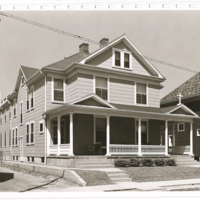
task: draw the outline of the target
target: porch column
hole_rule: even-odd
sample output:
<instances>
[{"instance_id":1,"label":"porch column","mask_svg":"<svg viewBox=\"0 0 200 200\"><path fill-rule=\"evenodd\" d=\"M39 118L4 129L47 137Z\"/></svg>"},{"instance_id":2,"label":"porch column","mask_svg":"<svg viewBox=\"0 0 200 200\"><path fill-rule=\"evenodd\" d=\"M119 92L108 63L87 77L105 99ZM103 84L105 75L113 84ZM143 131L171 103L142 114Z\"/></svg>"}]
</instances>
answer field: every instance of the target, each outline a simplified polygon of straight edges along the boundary
<instances>
[{"instance_id":1,"label":"porch column","mask_svg":"<svg viewBox=\"0 0 200 200\"><path fill-rule=\"evenodd\" d=\"M141 149L141 118L139 118L138 121L138 156L142 156Z\"/></svg>"},{"instance_id":2,"label":"porch column","mask_svg":"<svg viewBox=\"0 0 200 200\"><path fill-rule=\"evenodd\" d=\"M173 135L172 139L173 137L172 146L172 154L176 153L174 152L175 142L175 124L172 124L173 128Z\"/></svg>"},{"instance_id":3,"label":"porch column","mask_svg":"<svg viewBox=\"0 0 200 200\"><path fill-rule=\"evenodd\" d=\"M168 156L168 120L165 120L165 156Z\"/></svg>"},{"instance_id":4,"label":"porch column","mask_svg":"<svg viewBox=\"0 0 200 200\"><path fill-rule=\"evenodd\" d=\"M106 136L107 136L106 143L106 156L110 156L109 145L110 147L110 117L111 116L107 115L107 121Z\"/></svg>"},{"instance_id":5,"label":"porch column","mask_svg":"<svg viewBox=\"0 0 200 200\"><path fill-rule=\"evenodd\" d=\"M188 155L193 156L194 155L193 152L193 122L190 122L190 154Z\"/></svg>"},{"instance_id":6,"label":"porch column","mask_svg":"<svg viewBox=\"0 0 200 200\"><path fill-rule=\"evenodd\" d=\"M46 119L47 122L46 127L46 133L47 135L46 140L47 148L46 146L47 150L47 154L49 157L50 153L50 148L51 142L50 127L50 119Z\"/></svg>"},{"instance_id":7,"label":"porch column","mask_svg":"<svg viewBox=\"0 0 200 200\"><path fill-rule=\"evenodd\" d=\"M57 151L57 155L60 155L60 150L61 136L61 132L60 128L61 130L60 122L60 118L62 117L58 116L57 117L57 141L58 139L57 143L58 147Z\"/></svg>"},{"instance_id":8,"label":"porch column","mask_svg":"<svg viewBox=\"0 0 200 200\"><path fill-rule=\"evenodd\" d=\"M74 156L73 151L73 113L70 113L70 152L69 156Z\"/></svg>"}]
</instances>

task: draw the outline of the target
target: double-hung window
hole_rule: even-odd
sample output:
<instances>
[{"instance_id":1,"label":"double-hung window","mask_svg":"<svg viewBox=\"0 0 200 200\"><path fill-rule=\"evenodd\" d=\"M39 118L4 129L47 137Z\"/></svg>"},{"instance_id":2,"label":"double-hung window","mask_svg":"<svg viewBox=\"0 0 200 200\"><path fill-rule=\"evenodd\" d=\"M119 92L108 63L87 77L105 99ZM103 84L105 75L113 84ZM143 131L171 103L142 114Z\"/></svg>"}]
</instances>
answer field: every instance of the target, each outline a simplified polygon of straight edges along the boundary
<instances>
[{"instance_id":1,"label":"double-hung window","mask_svg":"<svg viewBox=\"0 0 200 200\"><path fill-rule=\"evenodd\" d=\"M131 69L131 52L125 51L126 50L113 49L113 66L116 67L120 67L126 69Z\"/></svg>"},{"instance_id":2,"label":"double-hung window","mask_svg":"<svg viewBox=\"0 0 200 200\"><path fill-rule=\"evenodd\" d=\"M14 99L13 104L13 114L15 118L17 114L16 112L17 112L16 106L17 104L16 99Z\"/></svg>"},{"instance_id":3,"label":"double-hung window","mask_svg":"<svg viewBox=\"0 0 200 200\"><path fill-rule=\"evenodd\" d=\"M64 100L64 88L63 79L60 79L54 78L54 86L53 91L54 89L53 93L54 95L52 96L54 96L53 100L56 101L58 101L63 102Z\"/></svg>"},{"instance_id":4,"label":"double-hung window","mask_svg":"<svg viewBox=\"0 0 200 200\"><path fill-rule=\"evenodd\" d=\"M40 121L39 124L39 131L40 135L42 133L44 133L44 121Z\"/></svg>"},{"instance_id":5,"label":"double-hung window","mask_svg":"<svg viewBox=\"0 0 200 200\"><path fill-rule=\"evenodd\" d=\"M29 111L29 91L27 91L26 94L26 100L27 104L26 102L27 106L26 104L27 107L27 111Z\"/></svg>"},{"instance_id":6,"label":"double-hung window","mask_svg":"<svg viewBox=\"0 0 200 200\"><path fill-rule=\"evenodd\" d=\"M11 130L9 130L9 146L11 146Z\"/></svg>"},{"instance_id":7,"label":"double-hung window","mask_svg":"<svg viewBox=\"0 0 200 200\"><path fill-rule=\"evenodd\" d=\"M29 123L27 123L26 126L26 144L29 144L29 131L30 131L29 127Z\"/></svg>"},{"instance_id":8,"label":"double-hung window","mask_svg":"<svg viewBox=\"0 0 200 200\"><path fill-rule=\"evenodd\" d=\"M23 103L21 101L20 106L20 124L23 124Z\"/></svg>"},{"instance_id":9,"label":"double-hung window","mask_svg":"<svg viewBox=\"0 0 200 200\"><path fill-rule=\"evenodd\" d=\"M138 104L142 104L146 105L147 103L147 93L146 84L137 83L136 86L136 103Z\"/></svg>"},{"instance_id":10,"label":"double-hung window","mask_svg":"<svg viewBox=\"0 0 200 200\"><path fill-rule=\"evenodd\" d=\"M15 146L19 145L18 144L18 130L16 126L15 131Z\"/></svg>"},{"instance_id":11,"label":"double-hung window","mask_svg":"<svg viewBox=\"0 0 200 200\"><path fill-rule=\"evenodd\" d=\"M30 97L31 101L31 109L35 108L34 107L34 87L32 85L30 95L31 99Z\"/></svg>"},{"instance_id":12,"label":"double-hung window","mask_svg":"<svg viewBox=\"0 0 200 200\"><path fill-rule=\"evenodd\" d=\"M96 89L95 87L96 91L96 95L97 95L103 99L106 100L108 100L108 95L107 82L107 78L97 77L96 78Z\"/></svg>"},{"instance_id":13,"label":"double-hung window","mask_svg":"<svg viewBox=\"0 0 200 200\"><path fill-rule=\"evenodd\" d=\"M31 133L30 138L30 143L34 143L34 122L31 122L31 131L30 135Z\"/></svg>"},{"instance_id":14,"label":"double-hung window","mask_svg":"<svg viewBox=\"0 0 200 200\"><path fill-rule=\"evenodd\" d=\"M0 146L2 149L2 133L0 133Z\"/></svg>"},{"instance_id":15,"label":"double-hung window","mask_svg":"<svg viewBox=\"0 0 200 200\"><path fill-rule=\"evenodd\" d=\"M4 147L6 147L6 133L5 131L4 138Z\"/></svg>"},{"instance_id":16,"label":"double-hung window","mask_svg":"<svg viewBox=\"0 0 200 200\"><path fill-rule=\"evenodd\" d=\"M12 146L15 146L15 132L13 127L12 134Z\"/></svg>"}]
</instances>

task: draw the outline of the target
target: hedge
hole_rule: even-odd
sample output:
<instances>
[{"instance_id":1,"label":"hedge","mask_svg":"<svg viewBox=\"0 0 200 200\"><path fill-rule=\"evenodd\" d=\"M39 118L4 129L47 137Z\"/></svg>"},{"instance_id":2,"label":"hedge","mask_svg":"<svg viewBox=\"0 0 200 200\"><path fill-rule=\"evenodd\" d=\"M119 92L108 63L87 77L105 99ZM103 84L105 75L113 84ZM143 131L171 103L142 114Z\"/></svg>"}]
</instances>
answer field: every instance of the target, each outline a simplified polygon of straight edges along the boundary
<instances>
[{"instance_id":1,"label":"hedge","mask_svg":"<svg viewBox=\"0 0 200 200\"><path fill-rule=\"evenodd\" d=\"M174 159L162 159L164 158L160 159L159 158L155 159L147 158L140 159L136 158L132 158L130 159L120 159L115 161L115 167L142 167L142 166L146 167L163 166L176 166L176 163Z\"/></svg>"}]
</instances>

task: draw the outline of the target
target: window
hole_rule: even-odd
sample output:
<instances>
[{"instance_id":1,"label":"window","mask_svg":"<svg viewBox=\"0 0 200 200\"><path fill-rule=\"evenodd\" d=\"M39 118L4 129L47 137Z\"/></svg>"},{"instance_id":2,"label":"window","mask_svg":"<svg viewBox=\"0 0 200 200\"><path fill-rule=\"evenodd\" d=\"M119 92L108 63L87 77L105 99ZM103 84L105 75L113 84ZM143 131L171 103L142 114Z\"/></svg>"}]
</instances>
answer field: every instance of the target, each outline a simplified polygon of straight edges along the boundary
<instances>
[{"instance_id":1,"label":"window","mask_svg":"<svg viewBox=\"0 0 200 200\"><path fill-rule=\"evenodd\" d=\"M39 124L39 133L43 133L44 131L44 121L40 121Z\"/></svg>"},{"instance_id":2,"label":"window","mask_svg":"<svg viewBox=\"0 0 200 200\"><path fill-rule=\"evenodd\" d=\"M9 130L9 146L11 146L11 130Z\"/></svg>"},{"instance_id":3,"label":"window","mask_svg":"<svg viewBox=\"0 0 200 200\"><path fill-rule=\"evenodd\" d=\"M21 78L21 86L23 86L25 82L25 80L23 76Z\"/></svg>"},{"instance_id":4,"label":"window","mask_svg":"<svg viewBox=\"0 0 200 200\"><path fill-rule=\"evenodd\" d=\"M29 144L29 124L26 124L26 143Z\"/></svg>"},{"instance_id":5,"label":"window","mask_svg":"<svg viewBox=\"0 0 200 200\"><path fill-rule=\"evenodd\" d=\"M177 128L178 130L176 131L180 132L185 131L185 124L183 123L179 123L178 125L177 123Z\"/></svg>"},{"instance_id":6,"label":"window","mask_svg":"<svg viewBox=\"0 0 200 200\"><path fill-rule=\"evenodd\" d=\"M115 67L119 67L127 69L131 69L131 52L125 51L126 50L121 50L113 49L113 64Z\"/></svg>"},{"instance_id":7,"label":"window","mask_svg":"<svg viewBox=\"0 0 200 200\"><path fill-rule=\"evenodd\" d=\"M27 111L29 111L29 91L27 91L26 94L27 106Z\"/></svg>"},{"instance_id":8,"label":"window","mask_svg":"<svg viewBox=\"0 0 200 200\"><path fill-rule=\"evenodd\" d=\"M16 145L15 144L15 133L13 128L12 141L12 146Z\"/></svg>"},{"instance_id":9,"label":"window","mask_svg":"<svg viewBox=\"0 0 200 200\"><path fill-rule=\"evenodd\" d=\"M15 129L15 146L19 145L18 144L18 131L16 127Z\"/></svg>"},{"instance_id":10,"label":"window","mask_svg":"<svg viewBox=\"0 0 200 200\"><path fill-rule=\"evenodd\" d=\"M63 79L58 79L54 78L54 101L64 101L64 91L63 87L64 89L63 84Z\"/></svg>"},{"instance_id":11,"label":"window","mask_svg":"<svg viewBox=\"0 0 200 200\"><path fill-rule=\"evenodd\" d=\"M200 129L197 129L197 136L200 136Z\"/></svg>"},{"instance_id":12,"label":"window","mask_svg":"<svg viewBox=\"0 0 200 200\"><path fill-rule=\"evenodd\" d=\"M6 110L5 113L5 124L7 121L6 114Z\"/></svg>"},{"instance_id":13,"label":"window","mask_svg":"<svg viewBox=\"0 0 200 200\"><path fill-rule=\"evenodd\" d=\"M5 131L4 138L4 147L6 147L6 133Z\"/></svg>"},{"instance_id":14,"label":"window","mask_svg":"<svg viewBox=\"0 0 200 200\"><path fill-rule=\"evenodd\" d=\"M31 122L31 130L30 143L34 143L34 122Z\"/></svg>"},{"instance_id":15,"label":"window","mask_svg":"<svg viewBox=\"0 0 200 200\"><path fill-rule=\"evenodd\" d=\"M31 157L32 162L34 162L34 157Z\"/></svg>"},{"instance_id":16,"label":"window","mask_svg":"<svg viewBox=\"0 0 200 200\"><path fill-rule=\"evenodd\" d=\"M9 110L9 120L11 120L11 112Z\"/></svg>"},{"instance_id":17,"label":"window","mask_svg":"<svg viewBox=\"0 0 200 200\"><path fill-rule=\"evenodd\" d=\"M23 103L21 101L20 106L20 124L23 124Z\"/></svg>"},{"instance_id":18,"label":"window","mask_svg":"<svg viewBox=\"0 0 200 200\"><path fill-rule=\"evenodd\" d=\"M41 163L44 163L44 157L41 157Z\"/></svg>"},{"instance_id":19,"label":"window","mask_svg":"<svg viewBox=\"0 0 200 200\"><path fill-rule=\"evenodd\" d=\"M31 90L30 96L31 98L31 109L35 108L34 107L34 87L32 85Z\"/></svg>"},{"instance_id":20,"label":"window","mask_svg":"<svg viewBox=\"0 0 200 200\"><path fill-rule=\"evenodd\" d=\"M17 114L16 111L16 99L14 99L13 104L13 112L15 118Z\"/></svg>"},{"instance_id":21,"label":"window","mask_svg":"<svg viewBox=\"0 0 200 200\"><path fill-rule=\"evenodd\" d=\"M107 78L97 77L96 78L96 88L95 86L96 90L96 95L97 95L103 99L106 100L108 100L108 96L107 83Z\"/></svg>"},{"instance_id":22,"label":"window","mask_svg":"<svg viewBox=\"0 0 200 200\"><path fill-rule=\"evenodd\" d=\"M30 161L30 157L27 157L27 161Z\"/></svg>"},{"instance_id":23,"label":"window","mask_svg":"<svg viewBox=\"0 0 200 200\"><path fill-rule=\"evenodd\" d=\"M2 149L2 133L0 133L0 146Z\"/></svg>"},{"instance_id":24,"label":"window","mask_svg":"<svg viewBox=\"0 0 200 200\"><path fill-rule=\"evenodd\" d=\"M146 106L147 102L146 87L146 84L142 84L138 83L136 85L136 100L137 104L145 104Z\"/></svg>"}]
</instances>

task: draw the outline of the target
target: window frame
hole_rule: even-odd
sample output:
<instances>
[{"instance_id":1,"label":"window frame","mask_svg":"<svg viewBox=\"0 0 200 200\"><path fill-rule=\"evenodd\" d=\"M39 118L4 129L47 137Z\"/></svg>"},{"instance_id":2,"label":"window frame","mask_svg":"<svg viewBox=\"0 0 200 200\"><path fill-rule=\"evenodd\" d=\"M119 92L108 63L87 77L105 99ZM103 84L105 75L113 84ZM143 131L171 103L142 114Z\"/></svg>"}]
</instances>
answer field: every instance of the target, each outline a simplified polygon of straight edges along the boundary
<instances>
[{"instance_id":1,"label":"window frame","mask_svg":"<svg viewBox=\"0 0 200 200\"><path fill-rule=\"evenodd\" d=\"M17 101L16 97L13 101L13 118L16 118L17 116Z\"/></svg>"},{"instance_id":2,"label":"window frame","mask_svg":"<svg viewBox=\"0 0 200 200\"><path fill-rule=\"evenodd\" d=\"M16 126L15 129L15 145L17 148L18 144L18 126Z\"/></svg>"},{"instance_id":3,"label":"window frame","mask_svg":"<svg viewBox=\"0 0 200 200\"><path fill-rule=\"evenodd\" d=\"M30 122L26 123L26 145L29 145L30 143L30 123L28 123ZM28 136L28 144L27 141L27 134ZM27 130L27 124L29 126ZM28 129L28 134L27 132Z\"/></svg>"},{"instance_id":4,"label":"window frame","mask_svg":"<svg viewBox=\"0 0 200 200\"><path fill-rule=\"evenodd\" d=\"M29 110L33 110L35 106L35 102L34 101L35 97L34 90L34 86L33 84L30 88L30 91L29 96L30 94L29 99L30 99L29 106ZM33 100L33 107L32 104L32 98ZM33 97L31 97L32 95L33 93Z\"/></svg>"},{"instance_id":5,"label":"window frame","mask_svg":"<svg viewBox=\"0 0 200 200\"><path fill-rule=\"evenodd\" d=\"M52 81L51 79L52 83L52 102L55 103L64 103L65 101L65 83L66 85L65 81L66 79L65 78L57 77L51 77ZM54 100L54 79L59 79L63 81L63 101Z\"/></svg>"},{"instance_id":6,"label":"window frame","mask_svg":"<svg viewBox=\"0 0 200 200\"><path fill-rule=\"evenodd\" d=\"M30 123L30 133L29 133L30 135L29 140L29 144L32 145L34 144L35 140L35 123L36 122L32 121ZM32 135L31 128L31 124L33 124L33 142L31 142L31 133Z\"/></svg>"},{"instance_id":7,"label":"window frame","mask_svg":"<svg viewBox=\"0 0 200 200\"><path fill-rule=\"evenodd\" d=\"M15 128L12 128L12 145L14 148L15 144Z\"/></svg>"},{"instance_id":8,"label":"window frame","mask_svg":"<svg viewBox=\"0 0 200 200\"><path fill-rule=\"evenodd\" d=\"M39 134L43 134L44 133L44 120L40 120L42 121L39 121ZM43 130L41 132L40 129L40 125L43 124Z\"/></svg>"},{"instance_id":9,"label":"window frame","mask_svg":"<svg viewBox=\"0 0 200 200\"><path fill-rule=\"evenodd\" d=\"M177 132L184 132L185 130L185 123L178 123L177 126ZM179 126L181 126L179 125L183 124L183 130L180 130Z\"/></svg>"},{"instance_id":10,"label":"window frame","mask_svg":"<svg viewBox=\"0 0 200 200\"><path fill-rule=\"evenodd\" d=\"M20 126L23 125L23 101L21 101L20 104Z\"/></svg>"},{"instance_id":11,"label":"window frame","mask_svg":"<svg viewBox=\"0 0 200 200\"><path fill-rule=\"evenodd\" d=\"M112 62L112 67L118 68L126 70L132 71L132 52L128 50L122 49L112 48L112 59L113 57ZM120 66L115 65L115 52L119 52L120 54ZM125 54L129 54L129 68L125 67L124 58L125 58Z\"/></svg>"},{"instance_id":12,"label":"window frame","mask_svg":"<svg viewBox=\"0 0 200 200\"><path fill-rule=\"evenodd\" d=\"M148 106L149 102L148 101L148 83L136 82L135 83L135 105L142 106ZM146 85L146 104L137 103L137 84L142 84Z\"/></svg>"},{"instance_id":13,"label":"window frame","mask_svg":"<svg viewBox=\"0 0 200 200\"><path fill-rule=\"evenodd\" d=\"M109 102L109 78L107 77L98 76L94 76L94 93L98 96L96 92L97 87L96 86L96 82L97 78L102 78L106 79L107 85L107 99L104 99L101 97L99 98L102 98L102 99ZM101 89L103 88L99 88L97 89Z\"/></svg>"}]
</instances>

